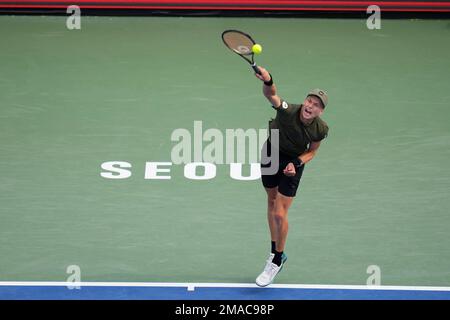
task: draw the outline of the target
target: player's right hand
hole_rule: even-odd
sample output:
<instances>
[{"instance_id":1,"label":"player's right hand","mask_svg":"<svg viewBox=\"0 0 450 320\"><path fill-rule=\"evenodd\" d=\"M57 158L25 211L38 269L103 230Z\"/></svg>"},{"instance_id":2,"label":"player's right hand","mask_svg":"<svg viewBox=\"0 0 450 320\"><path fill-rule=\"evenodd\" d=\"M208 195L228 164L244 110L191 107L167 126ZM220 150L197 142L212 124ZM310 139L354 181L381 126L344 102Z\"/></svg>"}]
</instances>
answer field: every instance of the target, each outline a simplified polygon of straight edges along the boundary
<instances>
[{"instance_id":1,"label":"player's right hand","mask_svg":"<svg viewBox=\"0 0 450 320\"><path fill-rule=\"evenodd\" d=\"M272 78L271 77L268 71L264 68L260 66L258 66L259 70L260 70L261 74L259 74L255 73L255 76L259 79L264 82L268 81Z\"/></svg>"}]
</instances>

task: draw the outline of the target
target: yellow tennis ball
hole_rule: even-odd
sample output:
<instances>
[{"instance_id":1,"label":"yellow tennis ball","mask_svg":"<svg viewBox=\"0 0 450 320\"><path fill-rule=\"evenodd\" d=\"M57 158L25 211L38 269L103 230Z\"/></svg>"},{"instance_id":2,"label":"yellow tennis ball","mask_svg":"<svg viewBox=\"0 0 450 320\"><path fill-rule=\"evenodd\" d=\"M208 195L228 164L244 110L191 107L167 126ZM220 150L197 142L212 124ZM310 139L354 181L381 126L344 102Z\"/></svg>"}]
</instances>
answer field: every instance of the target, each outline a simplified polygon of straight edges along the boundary
<instances>
[{"instance_id":1,"label":"yellow tennis ball","mask_svg":"<svg viewBox=\"0 0 450 320\"><path fill-rule=\"evenodd\" d=\"M252 52L256 54L260 54L262 51L262 46L258 44L254 44L252 47Z\"/></svg>"}]
</instances>

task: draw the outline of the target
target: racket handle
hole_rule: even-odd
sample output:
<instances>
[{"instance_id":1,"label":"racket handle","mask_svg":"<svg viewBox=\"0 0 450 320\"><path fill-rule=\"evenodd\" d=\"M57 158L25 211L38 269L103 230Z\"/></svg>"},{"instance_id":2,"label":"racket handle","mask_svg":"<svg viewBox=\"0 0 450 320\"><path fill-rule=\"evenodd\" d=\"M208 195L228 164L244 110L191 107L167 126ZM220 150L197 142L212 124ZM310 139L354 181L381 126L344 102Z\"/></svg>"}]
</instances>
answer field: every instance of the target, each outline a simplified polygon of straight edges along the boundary
<instances>
[{"instance_id":1,"label":"racket handle","mask_svg":"<svg viewBox=\"0 0 450 320\"><path fill-rule=\"evenodd\" d=\"M261 75L261 72L255 62L254 64L253 62L252 67L255 72L256 73Z\"/></svg>"}]
</instances>

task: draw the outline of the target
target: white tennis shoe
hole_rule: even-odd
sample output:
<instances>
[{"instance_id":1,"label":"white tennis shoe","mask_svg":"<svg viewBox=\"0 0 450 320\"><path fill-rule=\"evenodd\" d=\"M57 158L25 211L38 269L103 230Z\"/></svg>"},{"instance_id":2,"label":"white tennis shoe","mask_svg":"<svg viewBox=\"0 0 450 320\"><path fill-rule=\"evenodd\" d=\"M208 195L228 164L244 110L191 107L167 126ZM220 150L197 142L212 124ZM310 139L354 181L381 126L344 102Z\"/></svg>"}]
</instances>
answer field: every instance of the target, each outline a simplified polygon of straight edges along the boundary
<instances>
[{"instance_id":1,"label":"white tennis shoe","mask_svg":"<svg viewBox=\"0 0 450 320\"><path fill-rule=\"evenodd\" d=\"M283 262L280 267L273 263L272 262L275 255L271 253L268 258L263 272L256 278L256 283L258 286L263 287L267 286L272 283L275 277L279 272L283 266Z\"/></svg>"}]
</instances>

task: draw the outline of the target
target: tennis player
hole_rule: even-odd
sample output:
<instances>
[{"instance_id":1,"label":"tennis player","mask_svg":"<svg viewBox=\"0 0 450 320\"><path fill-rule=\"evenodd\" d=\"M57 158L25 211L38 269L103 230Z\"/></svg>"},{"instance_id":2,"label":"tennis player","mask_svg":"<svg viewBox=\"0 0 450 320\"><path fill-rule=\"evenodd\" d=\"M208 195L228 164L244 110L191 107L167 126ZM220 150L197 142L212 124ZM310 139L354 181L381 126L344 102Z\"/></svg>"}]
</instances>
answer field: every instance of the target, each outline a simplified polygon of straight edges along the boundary
<instances>
[{"instance_id":1,"label":"tennis player","mask_svg":"<svg viewBox=\"0 0 450 320\"><path fill-rule=\"evenodd\" d=\"M285 101L277 95L277 90L269 71L259 66L261 74L255 73L256 77L264 82L263 87L263 93L276 111L276 117L270 121L269 129L278 131L278 143L272 142L273 146L279 145L277 149L279 156L279 164L278 173L271 175L265 175L263 168L269 164L262 164L262 182L267 194L268 206L267 210L271 241L271 251L263 272L257 277L256 284L263 287L272 283L275 277L281 270L288 259L284 252L288 230L288 211L296 194L305 165L315 157L322 140L328 135L328 125L320 118L328 102L328 97L325 91L319 89L315 89L309 92L302 104L292 104ZM269 153L271 149L271 138L269 134L269 139L265 143Z\"/></svg>"}]
</instances>

